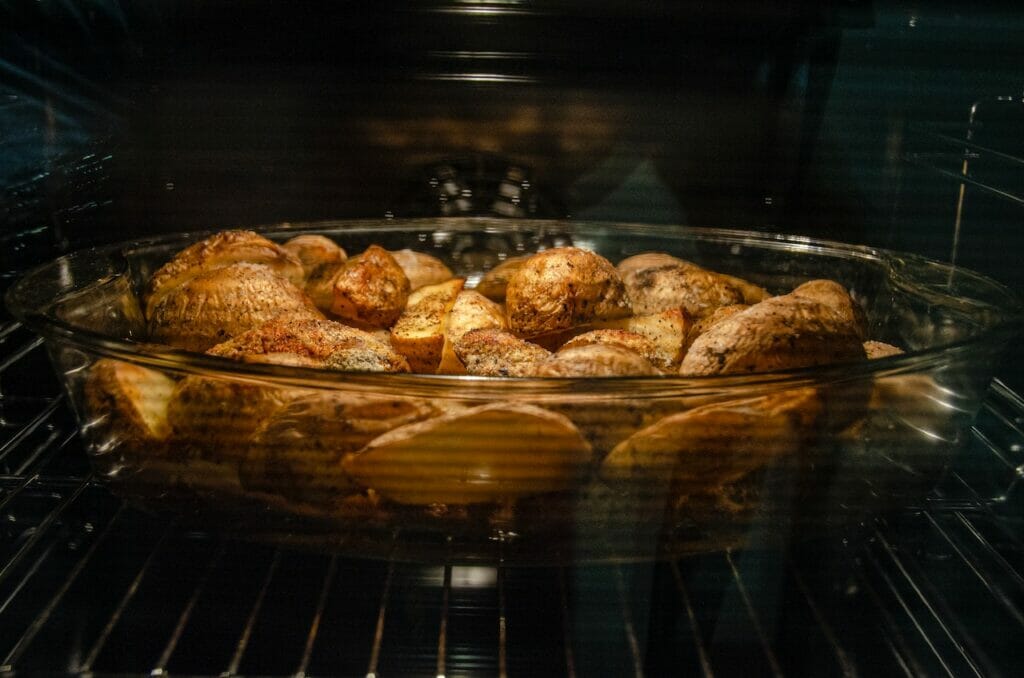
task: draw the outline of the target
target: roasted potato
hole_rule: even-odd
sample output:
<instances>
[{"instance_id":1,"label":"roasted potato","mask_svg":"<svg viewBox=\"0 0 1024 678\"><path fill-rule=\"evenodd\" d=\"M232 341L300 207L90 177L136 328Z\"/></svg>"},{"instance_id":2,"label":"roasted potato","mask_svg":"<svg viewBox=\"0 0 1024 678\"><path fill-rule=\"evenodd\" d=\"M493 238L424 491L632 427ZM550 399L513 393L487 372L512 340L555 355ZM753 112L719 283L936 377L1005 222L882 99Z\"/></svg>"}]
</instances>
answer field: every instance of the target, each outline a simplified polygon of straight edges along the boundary
<instances>
[{"instance_id":1,"label":"roasted potato","mask_svg":"<svg viewBox=\"0 0 1024 678\"><path fill-rule=\"evenodd\" d=\"M319 267L306 283L306 290L317 307L354 326L364 329L388 328L394 324L404 309L411 289L410 283L404 271L391 254L375 244L356 257L351 258L339 265Z\"/></svg>"},{"instance_id":2,"label":"roasted potato","mask_svg":"<svg viewBox=\"0 0 1024 678\"><path fill-rule=\"evenodd\" d=\"M389 252L402 269L410 283L410 292L425 286L441 283L453 277L452 271L439 259L431 255L406 249Z\"/></svg>"},{"instance_id":3,"label":"roasted potato","mask_svg":"<svg viewBox=\"0 0 1024 678\"><path fill-rule=\"evenodd\" d=\"M862 339L866 337L867 329L867 323L864 311L843 286L833 280L813 280L802 284L794 289L790 294L815 300L833 309L843 320L847 322L858 331Z\"/></svg>"},{"instance_id":4,"label":"roasted potato","mask_svg":"<svg viewBox=\"0 0 1024 678\"><path fill-rule=\"evenodd\" d=\"M495 302L505 302L507 285L511 275L521 267L523 263L529 259L531 254L508 258L484 273L479 282L474 289L479 293Z\"/></svg>"},{"instance_id":5,"label":"roasted potato","mask_svg":"<svg viewBox=\"0 0 1024 678\"><path fill-rule=\"evenodd\" d=\"M148 315L148 328L151 339L191 351L200 352L276 317L303 318L319 318L323 317L302 290L263 264L235 263L202 272L171 289L162 289Z\"/></svg>"},{"instance_id":6,"label":"roasted potato","mask_svg":"<svg viewBox=\"0 0 1024 678\"><path fill-rule=\"evenodd\" d=\"M904 352L897 347L880 341L866 341L863 345L867 359L877 359L901 354Z\"/></svg>"},{"instance_id":7,"label":"roasted potato","mask_svg":"<svg viewBox=\"0 0 1024 678\"><path fill-rule=\"evenodd\" d=\"M626 288L636 315L652 314L680 307L690 316L697 319L709 314L718 307L741 303L743 299L742 291L721 275L691 266L674 265L640 270L629 278Z\"/></svg>"},{"instance_id":8,"label":"roasted potato","mask_svg":"<svg viewBox=\"0 0 1024 678\"><path fill-rule=\"evenodd\" d=\"M359 489L341 467L345 455L359 450L375 438L393 429L440 415L442 411L428 400L331 392L318 392L298 397L276 410L256 428L239 471L242 482L248 489L284 496L292 501L329 507L337 505Z\"/></svg>"},{"instance_id":9,"label":"roasted potato","mask_svg":"<svg viewBox=\"0 0 1024 678\"><path fill-rule=\"evenodd\" d=\"M171 432L166 412L176 383L163 373L125 362L111 359L101 359L91 367L84 387L84 399L89 428L104 431L96 437L105 439L103 445L125 445L138 454L159 453Z\"/></svg>"},{"instance_id":10,"label":"roasted potato","mask_svg":"<svg viewBox=\"0 0 1024 678\"><path fill-rule=\"evenodd\" d=\"M505 330L493 329L481 329L468 332L453 343L453 351L468 375L486 376L522 377L532 375L536 366L551 355L546 349L521 339Z\"/></svg>"},{"instance_id":11,"label":"roasted potato","mask_svg":"<svg viewBox=\"0 0 1024 678\"><path fill-rule=\"evenodd\" d=\"M320 266L340 264L347 260L347 253L331 239L321 235L309 234L297 236L283 243L282 248L297 258L301 263L306 279Z\"/></svg>"},{"instance_id":12,"label":"roasted potato","mask_svg":"<svg viewBox=\"0 0 1024 678\"><path fill-rule=\"evenodd\" d=\"M735 305L723 306L716 309L691 325L686 335L683 349L683 353L687 352L697 338L711 328L727 318L750 307L744 304L733 304Z\"/></svg>"},{"instance_id":13,"label":"roasted potato","mask_svg":"<svg viewBox=\"0 0 1024 678\"><path fill-rule=\"evenodd\" d=\"M635 351L620 345L608 343L594 343L568 347L560 350L552 356L534 367L531 376L546 377L601 377L624 376L652 376L660 373L646 358Z\"/></svg>"},{"instance_id":14,"label":"roasted potato","mask_svg":"<svg viewBox=\"0 0 1024 678\"><path fill-rule=\"evenodd\" d=\"M679 373L684 376L747 373L799 368L864 359L864 351L857 328L829 307L809 298L791 295L770 298L722 320L696 339L682 361Z\"/></svg>"},{"instance_id":15,"label":"roasted potato","mask_svg":"<svg viewBox=\"0 0 1024 678\"><path fill-rule=\"evenodd\" d=\"M627 288L641 287L638 277L642 272L661 268L680 268L686 270L708 270L693 263L667 254L658 252L650 252L631 256L621 261L617 267ZM757 303L771 296L766 290L743 279L735 276L713 271L709 271L720 277L725 283L739 291L742 297L742 303L749 305Z\"/></svg>"},{"instance_id":16,"label":"roasted potato","mask_svg":"<svg viewBox=\"0 0 1024 678\"><path fill-rule=\"evenodd\" d=\"M557 332L596 321L625 317L631 314L630 304L623 284L615 268L604 258L592 252L572 247L564 247L544 251L532 256L511 274L506 291L506 303L509 327L517 335L527 338Z\"/></svg>"},{"instance_id":17,"label":"roasted potato","mask_svg":"<svg viewBox=\"0 0 1024 678\"><path fill-rule=\"evenodd\" d=\"M684 355L684 341L693 323L687 314L680 308L676 308L654 314L633 316L616 320L595 322L590 327L594 329L619 329L643 335L653 343L660 355L666 356L669 360L669 368L673 370L677 369Z\"/></svg>"},{"instance_id":18,"label":"roasted potato","mask_svg":"<svg viewBox=\"0 0 1024 678\"><path fill-rule=\"evenodd\" d=\"M480 329L507 329L504 310L501 306L474 290L462 290L458 295L444 324L444 341L440 363L437 369L438 374L466 374L466 369L455 353L455 343L470 331Z\"/></svg>"},{"instance_id":19,"label":"roasted potato","mask_svg":"<svg viewBox=\"0 0 1024 678\"><path fill-rule=\"evenodd\" d=\"M578 335L567 342L560 348L556 355L563 355L568 351L576 347L591 345L606 345L622 347L643 357L653 366L661 370L669 370L672 365L673 355L665 353L649 339L643 335L638 333L620 329L597 329Z\"/></svg>"},{"instance_id":20,"label":"roasted potato","mask_svg":"<svg viewBox=\"0 0 1024 678\"><path fill-rule=\"evenodd\" d=\"M463 278L452 278L444 282L424 286L411 293L406 306L391 330L390 342L394 349L406 357L413 372L432 373L438 369L445 340L445 326L450 312L465 282Z\"/></svg>"},{"instance_id":21,"label":"roasted potato","mask_svg":"<svg viewBox=\"0 0 1024 678\"><path fill-rule=\"evenodd\" d=\"M522 404L491 404L397 428L373 440L360 452L346 456L343 462L344 470L359 483L394 501L405 504L466 504L506 501L533 494L570 489L588 472L591 456L589 446L574 425L565 417L534 406Z\"/></svg>"},{"instance_id":22,"label":"roasted potato","mask_svg":"<svg viewBox=\"0 0 1024 678\"><path fill-rule=\"evenodd\" d=\"M239 263L262 264L296 285L302 285L304 274L302 265L298 258L279 245L251 231L229 230L218 233L192 245L178 253L152 275L143 293L144 304L147 318L151 316L153 308L167 292L179 288L190 279L216 269Z\"/></svg>"}]
</instances>

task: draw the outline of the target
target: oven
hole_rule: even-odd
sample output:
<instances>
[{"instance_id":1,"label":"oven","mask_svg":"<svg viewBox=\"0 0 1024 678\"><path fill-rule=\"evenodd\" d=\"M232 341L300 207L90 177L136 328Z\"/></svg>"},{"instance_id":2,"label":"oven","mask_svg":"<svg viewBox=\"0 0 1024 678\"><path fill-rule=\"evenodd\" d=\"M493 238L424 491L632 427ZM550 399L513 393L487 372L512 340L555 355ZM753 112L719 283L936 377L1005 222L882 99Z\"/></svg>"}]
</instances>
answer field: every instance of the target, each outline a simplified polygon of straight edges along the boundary
<instances>
[{"instance_id":1,"label":"oven","mask_svg":"<svg viewBox=\"0 0 1024 678\"><path fill-rule=\"evenodd\" d=\"M471 217L559 219L739 228L825 238L914 252L981 271L1019 292L1024 286L1018 253L1024 250L1024 100L1021 95L1024 11L997 3L927 3L904 1L673 3L434 0L372 3L158 2L7 2L0 6L0 270L6 288L27 269L68 251L157 233L343 218ZM397 540L378 558L261 543L139 507L94 478L71 408L39 338L5 312L0 324L0 670L9 675L181 676L854 676L1016 676L1024 637L1024 382L1019 345L1011 347L958 454L928 494L882 516L777 546L752 535L744 546L672 558L526 564L462 560L450 544L427 557Z\"/></svg>"}]
</instances>

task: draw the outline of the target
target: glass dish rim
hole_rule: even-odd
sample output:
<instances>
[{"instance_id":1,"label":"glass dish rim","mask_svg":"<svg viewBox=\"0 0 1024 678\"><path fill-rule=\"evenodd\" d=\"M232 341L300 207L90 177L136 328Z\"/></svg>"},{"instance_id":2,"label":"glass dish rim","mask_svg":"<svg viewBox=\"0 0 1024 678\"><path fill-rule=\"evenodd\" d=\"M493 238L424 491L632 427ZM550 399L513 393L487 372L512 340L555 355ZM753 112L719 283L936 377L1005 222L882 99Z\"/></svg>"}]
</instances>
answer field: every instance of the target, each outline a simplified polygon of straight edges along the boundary
<instances>
[{"instance_id":1,"label":"glass dish rim","mask_svg":"<svg viewBox=\"0 0 1024 678\"><path fill-rule=\"evenodd\" d=\"M62 342L93 354L179 374L200 374L280 386L330 390L401 393L413 396L439 396L449 398L478 398L557 397L571 394L576 399L619 397L690 397L747 387L761 387L771 391L854 381L868 376L879 377L915 372L939 365L954 355L969 353L974 347L1017 332L1024 324L1021 297L1003 284L977 272L913 254L805 236L735 229L621 222L458 217L415 219L352 219L278 223L243 227L272 238L338 229L353 234L452 231L514 232L526 225L532 230L547 226L561 233L584 231L595 233L665 235L758 246L762 248L838 255L880 262L892 276L900 265L927 266L968 278L1011 302L1008 308L999 307L1000 320L965 339L884 358L805 368L730 375L683 376L673 375L601 377L489 377L462 375L408 374L333 371L307 367L246 363L150 343L117 338L80 327L28 306L25 293L32 280L75 259L98 257L126 259L125 253L178 243L185 245L226 228L169 233L106 244L70 252L24 272L6 292L6 305L15 318L48 341ZM959 297L917 284L912 280L902 280L905 289L951 306L964 303Z\"/></svg>"}]
</instances>

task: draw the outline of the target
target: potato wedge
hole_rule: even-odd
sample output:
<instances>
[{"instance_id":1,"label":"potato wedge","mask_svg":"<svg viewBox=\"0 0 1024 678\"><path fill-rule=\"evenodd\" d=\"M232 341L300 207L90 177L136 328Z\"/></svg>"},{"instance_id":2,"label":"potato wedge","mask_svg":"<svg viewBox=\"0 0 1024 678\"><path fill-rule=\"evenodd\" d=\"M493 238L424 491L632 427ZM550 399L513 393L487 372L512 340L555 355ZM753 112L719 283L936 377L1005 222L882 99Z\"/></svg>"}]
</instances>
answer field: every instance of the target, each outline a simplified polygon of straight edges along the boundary
<instances>
[{"instance_id":1,"label":"potato wedge","mask_svg":"<svg viewBox=\"0 0 1024 678\"><path fill-rule=\"evenodd\" d=\"M339 265L319 267L306 283L306 291L318 308L335 316L347 323L362 329L375 329L391 327L404 309L411 289L410 283L403 270L391 254L379 246L373 245L356 257L351 258Z\"/></svg>"},{"instance_id":2,"label":"potato wedge","mask_svg":"<svg viewBox=\"0 0 1024 678\"><path fill-rule=\"evenodd\" d=\"M749 305L757 303L771 296L765 289L741 278L705 268L691 262L661 252L649 252L629 257L621 261L617 267L627 287L636 285L636 278L638 274L646 270L677 267L687 270L702 270L714 273L742 294L742 303Z\"/></svg>"},{"instance_id":3,"label":"potato wedge","mask_svg":"<svg viewBox=\"0 0 1024 678\"><path fill-rule=\"evenodd\" d=\"M442 411L428 400L333 392L318 392L298 397L273 412L253 433L248 451L240 466L239 473L242 483L249 489L283 496L297 502L331 507L340 504L359 489L342 468L342 459L346 454L357 451L377 437L393 429L440 415Z\"/></svg>"},{"instance_id":4,"label":"potato wedge","mask_svg":"<svg viewBox=\"0 0 1024 678\"><path fill-rule=\"evenodd\" d=\"M822 279L809 281L795 288L790 294L815 300L831 308L859 332L862 339L866 339L867 327L867 321L864 311L843 286L835 281Z\"/></svg>"},{"instance_id":5,"label":"potato wedge","mask_svg":"<svg viewBox=\"0 0 1024 678\"><path fill-rule=\"evenodd\" d=\"M638 354L644 358L652 365L661 370L671 369L672 363L672 356L664 353L648 338L638 333L620 329L597 329L578 335L562 345L557 353L562 354L575 347L589 345L609 345L621 347Z\"/></svg>"},{"instance_id":6,"label":"potato wedge","mask_svg":"<svg viewBox=\"0 0 1024 678\"><path fill-rule=\"evenodd\" d=\"M638 353L621 345L594 343L564 348L543 362L536 365L530 376L547 377L602 377L625 376L652 376L661 374L648 360Z\"/></svg>"},{"instance_id":7,"label":"potato wedge","mask_svg":"<svg viewBox=\"0 0 1024 678\"><path fill-rule=\"evenodd\" d=\"M901 354L904 352L897 347L883 342L873 341L865 341L863 345L867 359L877 359Z\"/></svg>"},{"instance_id":8,"label":"potato wedge","mask_svg":"<svg viewBox=\"0 0 1024 678\"><path fill-rule=\"evenodd\" d=\"M671 477L672 492L677 495L711 492L723 485L733 482L779 457L796 453L811 432L811 425L820 406L815 389L798 389L732 402L710 404L669 416L638 432L615 447L602 463L599 474L608 482L625 481L660 483Z\"/></svg>"},{"instance_id":9,"label":"potato wedge","mask_svg":"<svg viewBox=\"0 0 1024 678\"><path fill-rule=\"evenodd\" d=\"M643 335L653 343L658 353L668 360L667 368L655 361L656 366L662 369L678 369L684 354L684 341L694 323L682 309L676 308L654 314L634 316L617 320L596 322L591 326L595 329L619 329Z\"/></svg>"},{"instance_id":10,"label":"potato wedge","mask_svg":"<svg viewBox=\"0 0 1024 678\"><path fill-rule=\"evenodd\" d=\"M360 452L346 457L342 465L350 476L363 485L394 501L405 504L468 504L505 501L533 494L570 489L587 474L591 457L590 447L573 424L565 417L534 406L522 404L490 404L398 428L375 439Z\"/></svg>"},{"instance_id":11,"label":"potato wedge","mask_svg":"<svg viewBox=\"0 0 1024 678\"><path fill-rule=\"evenodd\" d=\"M508 281L512 274L520 268L524 262L528 260L531 254L508 258L485 272L474 289L484 296L496 302L504 302Z\"/></svg>"},{"instance_id":12,"label":"potato wedge","mask_svg":"<svg viewBox=\"0 0 1024 678\"><path fill-rule=\"evenodd\" d=\"M347 252L331 239L321 235L308 234L294 237L282 244L282 248L297 258L301 263L306 279L320 266L340 264L347 260Z\"/></svg>"},{"instance_id":13,"label":"potato wedge","mask_svg":"<svg viewBox=\"0 0 1024 678\"><path fill-rule=\"evenodd\" d=\"M304 274L302 265L298 258L279 245L252 231L228 230L213 235L182 250L153 274L147 284L143 294L146 317L150 317L152 309L166 293L179 287L192 278L219 268L239 263L262 264L296 285L302 285Z\"/></svg>"},{"instance_id":14,"label":"potato wedge","mask_svg":"<svg viewBox=\"0 0 1024 678\"><path fill-rule=\"evenodd\" d=\"M624 286L615 268L604 258L592 252L573 247L564 247L547 250L534 255L521 265L510 277L506 292L506 302L509 328L516 334L525 338L556 332L595 321L619 318L631 315L630 303Z\"/></svg>"},{"instance_id":15,"label":"potato wedge","mask_svg":"<svg viewBox=\"0 0 1024 678\"><path fill-rule=\"evenodd\" d=\"M474 290L462 290L458 295L448 315L444 328L444 340L440 363L437 368L438 374L466 374L466 369L455 353L455 343L470 331L480 329L497 329L502 330L507 328L504 310L501 306Z\"/></svg>"},{"instance_id":16,"label":"potato wedge","mask_svg":"<svg viewBox=\"0 0 1024 678\"><path fill-rule=\"evenodd\" d=\"M169 437L171 430L167 415L168 407L176 382L163 373L114 359L101 359L91 367L84 388L84 400L90 429L97 428L104 431L105 443L128 444L134 451L145 453L157 453L162 443Z\"/></svg>"},{"instance_id":17,"label":"potato wedge","mask_svg":"<svg viewBox=\"0 0 1024 678\"><path fill-rule=\"evenodd\" d=\"M302 290L264 265L248 263L236 263L209 270L189 279L173 289L166 289L157 297L148 317L148 330L152 340L188 350L200 352L276 317L305 318L319 318L323 317Z\"/></svg>"},{"instance_id":18,"label":"potato wedge","mask_svg":"<svg viewBox=\"0 0 1024 678\"><path fill-rule=\"evenodd\" d=\"M735 304L717 308L711 313L693 323L686 335L684 345L684 353L689 350L692 345L697 338L711 328L727 318L750 307L744 304Z\"/></svg>"},{"instance_id":19,"label":"potato wedge","mask_svg":"<svg viewBox=\"0 0 1024 678\"><path fill-rule=\"evenodd\" d=\"M699 319L719 307L743 302L743 292L719 274L688 265L682 266L674 265L665 267L642 269L630 277L626 287L636 315L652 314L675 308L681 308L694 318Z\"/></svg>"},{"instance_id":20,"label":"potato wedge","mask_svg":"<svg viewBox=\"0 0 1024 678\"><path fill-rule=\"evenodd\" d=\"M431 255L407 249L389 252L402 269L410 283L410 292L425 286L441 283L453 277L452 271L439 259Z\"/></svg>"},{"instance_id":21,"label":"potato wedge","mask_svg":"<svg viewBox=\"0 0 1024 678\"><path fill-rule=\"evenodd\" d=\"M465 368L468 375L484 376L524 377L533 374L536 366L552 354L545 349L519 338L505 330L489 329L469 331L454 343L453 350L458 360Z\"/></svg>"},{"instance_id":22,"label":"potato wedge","mask_svg":"<svg viewBox=\"0 0 1024 678\"><path fill-rule=\"evenodd\" d=\"M392 328L390 341L393 348L406 357L413 372L422 373L433 373L438 369L445 340L445 328L449 314L465 282L464 278L452 278L444 282L421 287L410 294L407 305Z\"/></svg>"}]
</instances>

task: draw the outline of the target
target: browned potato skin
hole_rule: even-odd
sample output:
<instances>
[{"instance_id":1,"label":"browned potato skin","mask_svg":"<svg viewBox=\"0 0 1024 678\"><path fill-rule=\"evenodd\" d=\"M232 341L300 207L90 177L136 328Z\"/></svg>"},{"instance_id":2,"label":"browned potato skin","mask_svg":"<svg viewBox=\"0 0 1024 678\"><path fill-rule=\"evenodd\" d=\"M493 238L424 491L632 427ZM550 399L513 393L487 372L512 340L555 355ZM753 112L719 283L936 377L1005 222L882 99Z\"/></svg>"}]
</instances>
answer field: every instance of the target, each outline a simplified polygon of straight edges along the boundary
<instances>
[{"instance_id":1,"label":"browned potato skin","mask_svg":"<svg viewBox=\"0 0 1024 678\"><path fill-rule=\"evenodd\" d=\"M693 263L661 252L650 252L631 256L622 261L616 266L628 288L634 285L637 274L645 270L661 268L679 267L688 270L708 270ZM714 273L742 294L742 303L749 305L755 304L771 296L766 290L741 278L719 272L709 271Z\"/></svg>"},{"instance_id":2,"label":"browned potato skin","mask_svg":"<svg viewBox=\"0 0 1024 678\"><path fill-rule=\"evenodd\" d=\"M474 289L479 293L495 302L504 302L509 279L513 273L519 269L525 261L529 259L531 254L508 258L484 273L478 284Z\"/></svg>"},{"instance_id":3,"label":"browned potato skin","mask_svg":"<svg viewBox=\"0 0 1024 678\"><path fill-rule=\"evenodd\" d=\"M400 353L406 357L413 372L422 373L434 373L440 364L442 351L445 341L445 326L450 312L465 282L463 278L454 278L447 281L422 287L412 292L405 308L391 330L390 343Z\"/></svg>"},{"instance_id":4,"label":"browned potato skin","mask_svg":"<svg viewBox=\"0 0 1024 678\"><path fill-rule=\"evenodd\" d=\"M438 374L466 374L466 369L455 353L455 343L470 331L481 329L496 329L503 330L507 328L504 309L499 305L474 290L462 290L458 295L444 324L444 340L440 362L437 368Z\"/></svg>"},{"instance_id":5,"label":"browned potato skin","mask_svg":"<svg viewBox=\"0 0 1024 678\"><path fill-rule=\"evenodd\" d=\"M573 424L565 417L531 405L495 403L431 419L392 430L369 443L363 450L344 459L343 468L359 483L399 503L423 505L438 504L468 504L506 501L533 494L565 490L574 487L588 472L591 459L590 447Z\"/></svg>"},{"instance_id":6,"label":"browned potato skin","mask_svg":"<svg viewBox=\"0 0 1024 678\"><path fill-rule=\"evenodd\" d=\"M864 342L863 346L868 359L876 359L903 354L903 351L897 347L883 342L871 340Z\"/></svg>"},{"instance_id":7,"label":"browned potato skin","mask_svg":"<svg viewBox=\"0 0 1024 678\"><path fill-rule=\"evenodd\" d=\"M867 329L867 321L864 311L857 302L853 300L845 287L835 281L821 279L806 282L795 288L791 294L815 300L831 308L836 312L847 322L857 329L862 339L866 339Z\"/></svg>"},{"instance_id":8,"label":"browned potato skin","mask_svg":"<svg viewBox=\"0 0 1024 678\"><path fill-rule=\"evenodd\" d=\"M682 308L674 308L655 314L634 316L618 320L597 322L592 325L596 329L620 329L643 335L652 342L659 354L669 357L669 364L667 368L661 366L657 361L653 361L661 369L677 370L685 354L684 341L694 323Z\"/></svg>"},{"instance_id":9,"label":"browned potato skin","mask_svg":"<svg viewBox=\"0 0 1024 678\"><path fill-rule=\"evenodd\" d=\"M787 295L768 299L721 321L696 339L684 358L679 373L684 376L748 373L800 368L865 359L858 329L826 305L805 297Z\"/></svg>"},{"instance_id":10,"label":"browned potato skin","mask_svg":"<svg viewBox=\"0 0 1024 678\"><path fill-rule=\"evenodd\" d=\"M694 493L714 492L716 488L735 481L779 457L796 453L811 434L819 402L814 389L798 389L732 402L710 404L669 416L638 432L615 447L602 463L600 473L606 481L634 481L662 483L671 477L670 490L675 497L682 497Z\"/></svg>"},{"instance_id":11,"label":"browned potato skin","mask_svg":"<svg viewBox=\"0 0 1024 678\"><path fill-rule=\"evenodd\" d=\"M343 248L326 236L310 234L296 236L282 244L282 248L297 258L301 263L306 279L320 266L339 264L347 260L347 254Z\"/></svg>"},{"instance_id":12,"label":"browned potato skin","mask_svg":"<svg viewBox=\"0 0 1024 678\"><path fill-rule=\"evenodd\" d=\"M592 343L564 348L534 368L532 376L545 377L602 377L625 376L654 376L660 373L647 359L635 351L620 345L608 343Z\"/></svg>"},{"instance_id":13,"label":"browned potato skin","mask_svg":"<svg viewBox=\"0 0 1024 678\"><path fill-rule=\"evenodd\" d=\"M723 320L747 309L749 306L745 304L736 304L717 308L713 312L697 321L692 325L686 336L684 347L684 353L689 350L693 343L698 337Z\"/></svg>"},{"instance_id":14,"label":"browned potato skin","mask_svg":"<svg viewBox=\"0 0 1024 678\"><path fill-rule=\"evenodd\" d=\"M259 264L236 263L203 272L174 288L163 292L152 307L147 321L151 340L192 351L202 352L223 341L280 316L299 318L323 318L303 291L267 267Z\"/></svg>"},{"instance_id":15,"label":"browned potato skin","mask_svg":"<svg viewBox=\"0 0 1024 678\"><path fill-rule=\"evenodd\" d=\"M742 291L719 274L688 265L684 266L673 265L664 267L643 269L631 276L627 288L635 313L639 315L653 314L674 308L681 308L697 320L720 307L744 302Z\"/></svg>"},{"instance_id":16,"label":"browned potato skin","mask_svg":"<svg viewBox=\"0 0 1024 678\"><path fill-rule=\"evenodd\" d=\"M342 460L345 455L359 450L374 439L390 430L442 414L442 410L425 400L334 392L318 392L298 397L274 411L253 433L248 452L239 469L241 481L250 490L282 495L295 502L332 507L339 505L359 489L342 469Z\"/></svg>"},{"instance_id":17,"label":"browned potato skin","mask_svg":"<svg viewBox=\"0 0 1024 678\"><path fill-rule=\"evenodd\" d=\"M163 373L126 362L102 358L91 367L84 388L84 400L92 434L104 444L111 442L129 446L132 451L142 454L159 454L171 431L167 416L167 408L176 383Z\"/></svg>"},{"instance_id":18,"label":"browned potato skin","mask_svg":"<svg viewBox=\"0 0 1024 678\"><path fill-rule=\"evenodd\" d=\"M560 331L595 321L630 316L631 310L625 288L615 268L604 258L592 252L572 247L563 247L544 251L532 256L511 275L506 290L506 303L509 328L516 334L526 338Z\"/></svg>"},{"instance_id":19,"label":"browned potato skin","mask_svg":"<svg viewBox=\"0 0 1024 678\"><path fill-rule=\"evenodd\" d=\"M403 270L410 283L410 290L413 291L425 286L441 283L453 277L453 272L439 259L431 255L406 249L389 252Z\"/></svg>"},{"instance_id":20,"label":"browned potato skin","mask_svg":"<svg viewBox=\"0 0 1024 678\"><path fill-rule=\"evenodd\" d=\"M558 354L562 354L572 348L594 344L616 346L629 350L643 357L652 365L661 370L667 370L671 368L672 362L672 356L659 351L653 342L643 335L625 330L617 329L597 329L577 336L567 342L559 349Z\"/></svg>"},{"instance_id":21,"label":"browned potato skin","mask_svg":"<svg viewBox=\"0 0 1024 678\"><path fill-rule=\"evenodd\" d=\"M504 330L492 329L481 329L468 332L455 342L453 348L458 359L469 375L484 376L523 377L533 374L536 365L552 355L546 349L521 339Z\"/></svg>"},{"instance_id":22,"label":"browned potato skin","mask_svg":"<svg viewBox=\"0 0 1024 678\"><path fill-rule=\"evenodd\" d=\"M296 285L301 285L304 277L303 267L298 258L284 248L252 231L230 230L218 233L192 245L181 251L154 273L148 282L143 295L147 317L151 315L151 310L164 294L179 287L193 277L216 269L238 263L263 264Z\"/></svg>"},{"instance_id":23,"label":"browned potato skin","mask_svg":"<svg viewBox=\"0 0 1024 678\"><path fill-rule=\"evenodd\" d=\"M394 372L409 372L409 366L405 358L370 333L333 321L321 319L301 319L297 320L274 320L208 350L210 355L248 362L264 362L308 366L314 365L326 369L347 371ZM265 360L259 360L256 356L263 356Z\"/></svg>"},{"instance_id":24,"label":"browned potato skin","mask_svg":"<svg viewBox=\"0 0 1024 678\"><path fill-rule=\"evenodd\" d=\"M306 285L306 290L317 307L336 316L347 323L363 329L391 328L405 307L412 287L404 271L391 254L379 246L373 245L359 255L337 266L325 266L317 269Z\"/></svg>"}]
</instances>

